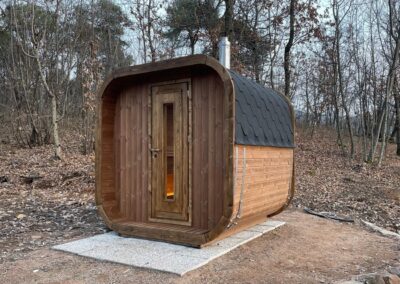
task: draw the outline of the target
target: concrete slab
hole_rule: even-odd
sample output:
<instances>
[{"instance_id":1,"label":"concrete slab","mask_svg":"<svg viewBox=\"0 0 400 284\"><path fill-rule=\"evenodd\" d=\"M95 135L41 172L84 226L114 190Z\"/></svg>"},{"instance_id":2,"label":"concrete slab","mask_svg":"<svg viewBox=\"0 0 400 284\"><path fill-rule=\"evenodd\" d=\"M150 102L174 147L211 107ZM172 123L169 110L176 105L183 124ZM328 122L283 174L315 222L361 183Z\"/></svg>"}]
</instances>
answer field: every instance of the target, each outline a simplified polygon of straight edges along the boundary
<instances>
[{"instance_id":1,"label":"concrete slab","mask_svg":"<svg viewBox=\"0 0 400 284\"><path fill-rule=\"evenodd\" d=\"M134 238L127 238L118 236L115 232L111 232L59 245L53 247L53 249L72 253L91 258L144 268L177 274L181 276L188 272L200 267L206 264L216 258L227 253L235 248L248 242L258 237L267 232L275 229L285 224L285 222L275 221L267 221L265 222L233 235L207 247L199 249L161 242Z\"/></svg>"}]
</instances>

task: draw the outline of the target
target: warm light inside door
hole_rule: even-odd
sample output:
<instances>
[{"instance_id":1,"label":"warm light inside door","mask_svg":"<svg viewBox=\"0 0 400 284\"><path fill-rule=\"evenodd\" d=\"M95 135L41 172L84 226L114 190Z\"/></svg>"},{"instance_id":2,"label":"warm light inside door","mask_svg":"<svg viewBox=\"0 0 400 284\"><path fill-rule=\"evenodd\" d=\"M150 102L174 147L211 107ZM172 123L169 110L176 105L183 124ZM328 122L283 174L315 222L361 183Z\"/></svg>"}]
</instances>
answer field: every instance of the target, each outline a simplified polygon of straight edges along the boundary
<instances>
[{"instance_id":1,"label":"warm light inside door","mask_svg":"<svg viewBox=\"0 0 400 284\"><path fill-rule=\"evenodd\" d=\"M175 195L174 184L174 107L172 103L167 103L169 104L164 104L164 144L165 154L164 158L165 176L165 196L167 200L174 200Z\"/></svg>"}]
</instances>

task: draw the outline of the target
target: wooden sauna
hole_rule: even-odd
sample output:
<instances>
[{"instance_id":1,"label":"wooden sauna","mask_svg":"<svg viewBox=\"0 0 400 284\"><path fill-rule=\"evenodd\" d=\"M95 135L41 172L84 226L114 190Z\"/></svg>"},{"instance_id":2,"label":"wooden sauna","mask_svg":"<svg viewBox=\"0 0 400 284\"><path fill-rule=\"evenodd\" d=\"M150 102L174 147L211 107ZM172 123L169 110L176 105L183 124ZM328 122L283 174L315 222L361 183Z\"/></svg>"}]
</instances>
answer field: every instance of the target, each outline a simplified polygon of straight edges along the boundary
<instances>
[{"instance_id":1,"label":"wooden sauna","mask_svg":"<svg viewBox=\"0 0 400 284\"><path fill-rule=\"evenodd\" d=\"M199 247L260 222L271 216L280 212L289 204L294 192L294 116L290 102L282 95L223 67L213 58L203 55L196 55L119 69L106 79L100 91L96 145L96 201L99 212L109 228L123 235L159 240Z\"/></svg>"}]
</instances>

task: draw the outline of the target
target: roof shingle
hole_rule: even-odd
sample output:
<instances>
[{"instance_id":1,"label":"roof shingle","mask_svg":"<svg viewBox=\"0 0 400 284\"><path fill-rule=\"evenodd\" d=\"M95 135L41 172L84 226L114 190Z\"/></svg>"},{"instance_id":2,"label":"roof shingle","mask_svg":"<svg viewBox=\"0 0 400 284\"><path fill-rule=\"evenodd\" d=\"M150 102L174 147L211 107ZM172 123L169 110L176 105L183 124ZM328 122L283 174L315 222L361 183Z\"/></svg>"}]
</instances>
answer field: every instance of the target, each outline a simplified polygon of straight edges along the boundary
<instances>
[{"instance_id":1,"label":"roof shingle","mask_svg":"<svg viewBox=\"0 0 400 284\"><path fill-rule=\"evenodd\" d=\"M245 145L269 146L293 148L294 144L293 129L291 117L291 110L286 100L278 93L236 73L236 72L229 70L232 79L234 84L236 100L235 143Z\"/></svg>"}]
</instances>

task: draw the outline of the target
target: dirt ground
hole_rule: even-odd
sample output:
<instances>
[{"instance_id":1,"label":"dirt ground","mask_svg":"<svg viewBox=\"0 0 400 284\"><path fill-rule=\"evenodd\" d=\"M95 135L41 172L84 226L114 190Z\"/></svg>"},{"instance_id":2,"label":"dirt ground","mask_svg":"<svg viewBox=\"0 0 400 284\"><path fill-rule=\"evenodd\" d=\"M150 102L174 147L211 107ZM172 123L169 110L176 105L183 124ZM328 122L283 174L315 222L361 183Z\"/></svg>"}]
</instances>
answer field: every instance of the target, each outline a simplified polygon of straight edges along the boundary
<instances>
[{"instance_id":1,"label":"dirt ground","mask_svg":"<svg viewBox=\"0 0 400 284\"><path fill-rule=\"evenodd\" d=\"M94 260L48 249L40 249L28 254L22 259L12 262L6 262L0 265L0 283L183 283L331 283L339 280L350 279L354 275L383 271L390 266L398 266L400 262L400 242L362 229L358 225L341 223L309 215L296 210L290 210L274 218L286 221L286 225L244 245L200 268L181 277L166 273L157 272Z\"/></svg>"},{"instance_id":2,"label":"dirt ground","mask_svg":"<svg viewBox=\"0 0 400 284\"><path fill-rule=\"evenodd\" d=\"M296 140L296 192L291 209L274 218L288 222L286 226L253 241L212 262L208 265L181 278L173 275L96 261L50 250L51 245L58 244L108 231L98 215L94 201L94 155L81 155L74 136L64 137L64 157L62 161L52 159L52 145L37 147L30 149L23 149L9 143L0 143L0 283L208 283L331 283L337 280L348 279L353 275L385 271L389 266L400 267L400 242L371 232L360 225L360 220L365 220L400 234L400 158L394 155L394 145L390 145L382 168L363 163L358 152L354 161L344 157L335 143L334 132L319 130L313 137L298 129ZM357 223L345 224L302 213L305 206L317 211L327 211L354 219Z\"/></svg>"}]
</instances>

